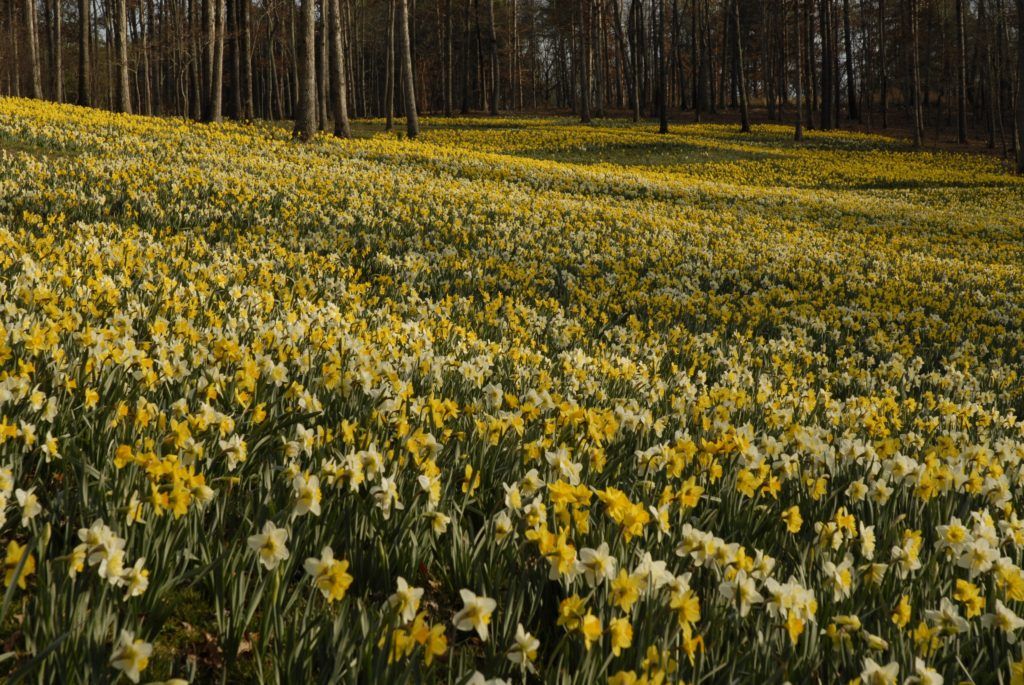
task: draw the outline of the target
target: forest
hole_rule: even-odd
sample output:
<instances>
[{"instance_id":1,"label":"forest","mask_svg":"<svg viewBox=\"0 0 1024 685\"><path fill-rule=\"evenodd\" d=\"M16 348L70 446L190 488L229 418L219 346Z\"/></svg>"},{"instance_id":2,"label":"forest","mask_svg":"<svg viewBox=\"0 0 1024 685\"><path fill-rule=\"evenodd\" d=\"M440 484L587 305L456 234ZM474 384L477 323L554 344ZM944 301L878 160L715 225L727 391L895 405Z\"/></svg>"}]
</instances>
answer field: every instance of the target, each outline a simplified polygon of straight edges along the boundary
<instances>
[{"instance_id":1,"label":"forest","mask_svg":"<svg viewBox=\"0 0 1024 685\"><path fill-rule=\"evenodd\" d=\"M1012 160L1023 146L1024 0L967 0L300 0L4 0L0 25L8 38L0 48L3 93L145 114L184 116L198 120L296 119L296 130L307 137L317 128L348 136L350 117L381 117L390 131L395 117L406 117L409 135L417 134L417 114L572 112L584 123L607 115L659 120L662 130L670 120L710 120L732 116L746 129L751 119L823 129L901 130L919 146L932 141L979 142Z\"/></svg>"}]
</instances>

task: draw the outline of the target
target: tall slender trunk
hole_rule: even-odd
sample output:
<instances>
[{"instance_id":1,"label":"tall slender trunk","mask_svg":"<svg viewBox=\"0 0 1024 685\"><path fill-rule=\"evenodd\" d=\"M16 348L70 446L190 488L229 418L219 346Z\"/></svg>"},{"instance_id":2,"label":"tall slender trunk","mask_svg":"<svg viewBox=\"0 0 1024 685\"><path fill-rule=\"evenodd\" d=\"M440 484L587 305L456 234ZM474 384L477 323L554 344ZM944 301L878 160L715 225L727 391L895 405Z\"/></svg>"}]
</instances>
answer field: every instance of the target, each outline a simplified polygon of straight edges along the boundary
<instances>
[{"instance_id":1,"label":"tall slender trunk","mask_svg":"<svg viewBox=\"0 0 1024 685\"><path fill-rule=\"evenodd\" d=\"M967 109L965 49L964 20L964 0L956 0L956 24L957 40L956 51L958 115L958 142L962 144L967 143Z\"/></svg>"},{"instance_id":2,"label":"tall slender trunk","mask_svg":"<svg viewBox=\"0 0 1024 685\"><path fill-rule=\"evenodd\" d=\"M202 113L202 118L207 119L209 118L215 63L215 51L217 31L217 15L215 3L219 0L203 0L202 7L202 63L203 67L202 74L203 80L201 86L202 100L200 109Z\"/></svg>"},{"instance_id":3,"label":"tall slender trunk","mask_svg":"<svg viewBox=\"0 0 1024 685\"><path fill-rule=\"evenodd\" d=\"M315 37L315 0L302 0L301 31L301 51L298 62L299 74L299 88L297 113L293 135L304 141L311 140L317 131L317 123Z\"/></svg>"},{"instance_id":4,"label":"tall slender trunk","mask_svg":"<svg viewBox=\"0 0 1024 685\"><path fill-rule=\"evenodd\" d=\"M210 88L208 96L208 109L205 119L209 122L221 122L223 117L223 80L224 50L226 26L226 13L225 0L214 0L213 8L216 14L214 47Z\"/></svg>"},{"instance_id":5,"label":"tall slender trunk","mask_svg":"<svg viewBox=\"0 0 1024 685\"><path fill-rule=\"evenodd\" d=\"M796 120L794 132L794 141L803 141L803 128L802 95L803 87L802 42L799 37L801 32L801 17L800 10L801 0L795 0L796 29L797 33L796 48L797 52L796 57L797 67L796 72L796 89L795 98Z\"/></svg>"},{"instance_id":6,"label":"tall slender trunk","mask_svg":"<svg viewBox=\"0 0 1024 685\"><path fill-rule=\"evenodd\" d=\"M143 0L139 5L140 49L142 61L142 72L141 105L142 113L146 115L153 115L153 96L151 79L150 75L149 32L151 25L147 26L147 3ZM60 0L54 4L60 5Z\"/></svg>"},{"instance_id":7,"label":"tall slender trunk","mask_svg":"<svg viewBox=\"0 0 1024 685\"><path fill-rule=\"evenodd\" d=\"M850 17L850 0L843 0L843 17L845 60L845 68L847 84L848 113L848 119L852 120L859 118L859 111L856 84L854 76L854 64L852 44L852 35Z\"/></svg>"},{"instance_id":8,"label":"tall slender trunk","mask_svg":"<svg viewBox=\"0 0 1024 685\"><path fill-rule=\"evenodd\" d=\"M827 130L832 128L834 102L833 97L834 88L832 82L833 71L832 67L833 61L831 53L832 48L831 39L832 34L830 13L831 7L831 0L821 0L819 8L819 21L821 37L821 79L820 84L821 104L820 115L821 119L820 124L820 129Z\"/></svg>"},{"instance_id":9,"label":"tall slender trunk","mask_svg":"<svg viewBox=\"0 0 1024 685\"><path fill-rule=\"evenodd\" d=\"M580 85L580 123L590 123L591 119L590 108L591 92L592 88L591 75L590 30L588 19L590 0L579 0L578 4L580 35L580 72L581 76Z\"/></svg>"},{"instance_id":10,"label":"tall slender trunk","mask_svg":"<svg viewBox=\"0 0 1024 685\"><path fill-rule=\"evenodd\" d=\"M25 45L28 50L28 54L30 66L30 94L32 98L39 99L43 97L39 43L35 17L35 0L25 0L23 7L24 11L24 20L26 35Z\"/></svg>"},{"instance_id":11,"label":"tall slender trunk","mask_svg":"<svg viewBox=\"0 0 1024 685\"><path fill-rule=\"evenodd\" d=\"M1016 0L1018 20L1018 38L1017 42L1018 56L1016 114L1017 150L1017 170L1018 174L1024 174L1024 0Z\"/></svg>"},{"instance_id":12,"label":"tall slender trunk","mask_svg":"<svg viewBox=\"0 0 1024 685\"><path fill-rule=\"evenodd\" d=\"M691 0L691 57L692 85L693 91L692 95L694 106L694 118L696 122L700 122L703 105L704 90L703 75L701 64L703 54L700 48L701 41L700 36L699 5L698 0Z\"/></svg>"},{"instance_id":13,"label":"tall slender trunk","mask_svg":"<svg viewBox=\"0 0 1024 685\"><path fill-rule=\"evenodd\" d=\"M90 52L91 20L90 12L91 0L80 0L79 7L78 84L77 104L88 107L91 103L91 67Z\"/></svg>"},{"instance_id":14,"label":"tall slender trunk","mask_svg":"<svg viewBox=\"0 0 1024 685\"><path fill-rule=\"evenodd\" d=\"M453 114L454 44L453 28L454 28L452 12L452 0L445 0L445 17L446 25L444 49L444 70L445 74L444 89L444 114L449 117Z\"/></svg>"},{"instance_id":15,"label":"tall slender trunk","mask_svg":"<svg viewBox=\"0 0 1024 685\"><path fill-rule=\"evenodd\" d=\"M251 119L255 117L254 96L254 86L252 56L251 15L251 0L239 0L239 21L241 25L241 78L243 106L244 112L243 116L247 119Z\"/></svg>"},{"instance_id":16,"label":"tall slender trunk","mask_svg":"<svg viewBox=\"0 0 1024 685\"><path fill-rule=\"evenodd\" d=\"M920 78L918 17L917 0L908 0L909 8L909 19L911 39L910 51L911 83L913 110L912 114L913 122L913 144L916 150L923 146L923 110Z\"/></svg>"},{"instance_id":17,"label":"tall slender trunk","mask_svg":"<svg viewBox=\"0 0 1024 685\"><path fill-rule=\"evenodd\" d=\"M342 38L342 26L340 6L340 0L326 0L327 4L330 41L330 85L333 123L335 136L348 139L351 135L350 123L348 115L347 92L347 85L344 48Z\"/></svg>"},{"instance_id":18,"label":"tall slender trunk","mask_svg":"<svg viewBox=\"0 0 1024 685\"><path fill-rule=\"evenodd\" d=\"M408 0L398 0L399 5L399 35L401 44L405 114L407 127L407 135L411 138L415 138L419 132L419 127L416 102L412 55L409 28Z\"/></svg>"},{"instance_id":19,"label":"tall slender trunk","mask_svg":"<svg viewBox=\"0 0 1024 685\"><path fill-rule=\"evenodd\" d=\"M666 0L658 0L658 69L658 97L659 133L665 134L669 132L667 103L668 77L666 41L667 37L666 24Z\"/></svg>"},{"instance_id":20,"label":"tall slender trunk","mask_svg":"<svg viewBox=\"0 0 1024 685\"><path fill-rule=\"evenodd\" d=\"M127 13L126 0L116 0L117 44L118 82L117 81L118 111L125 113L132 113L128 58Z\"/></svg>"},{"instance_id":21,"label":"tall slender trunk","mask_svg":"<svg viewBox=\"0 0 1024 685\"><path fill-rule=\"evenodd\" d=\"M460 55L462 63L462 100L460 110L461 114L465 115L469 113L470 109L470 53L469 48L471 40L471 26L470 17L471 7L470 0L465 0L464 10L463 33L463 40L460 49Z\"/></svg>"},{"instance_id":22,"label":"tall slender trunk","mask_svg":"<svg viewBox=\"0 0 1024 685\"><path fill-rule=\"evenodd\" d=\"M319 29L317 33L316 60L317 75L316 80L317 87L318 127L320 131L326 131L329 120L332 116L330 102L330 59L329 55L330 51L329 11L328 4L331 0L319 0L320 14Z\"/></svg>"},{"instance_id":23,"label":"tall slender trunk","mask_svg":"<svg viewBox=\"0 0 1024 685\"><path fill-rule=\"evenodd\" d=\"M59 103L64 101L64 93L63 82L64 78L63 59L63 5L61 0L55 0L54 5L53 28L53 73L54 95L55 101Z\"/></svg>"},{"instance_id":24,"label":"tall slender trunk","mask_svg":"<svg viewBox=\"0 0 1024 685\"><path fill-rule=\"evenodd\" d=\"M878 67L880 82L879 88L880 94L880 111L883 130L888 127L888 80L887 76L888 70L886 56L886 9L885 0L879 0L879 63Z\"/></svg>"},{"instance_id":25,"label":"tall slender trunk","mask_svg":"<svg viewBox=\"0 0 1024 685\"><path fill-rule=\"evenodd\" d=\"M494 5L494 0L488 0L488 15L489 33L488 37L491 83L489 112L492 116L496 116L499 112L499 96L500 68L498 54L498 42L497 38Z\"/></svg>"},{"instance_id":26,"label":"tall slender trunk","mask_svg":"<svg viewBox=\"0 0 1024 685\"><path fill-rule=\"evenodd\" d=\"M741 120L741 132L750 132L750 122L748 104L747 82L745 71L744 57L739 0L733 0L734 21L735 51L737 62L739 101Z\"/></svg>"},{"instance_id":27,"label":"tall slender trunk","mask_svg":"<svg viewBox=\"0 0 1024 685\"><path fill-rule=\"evenodd\" d=\"M388 26L386 35L385 84L384 98L385 120L385 131L392 131L394 123L394 78L395 68L394 64L395 32L395 3L399 0L389 0L388 7Z\"/></svg>"},{"instance_id":28,"label":"tall slender trunk","mask_svg":"<svg viewBox=\"0 0 1024 685\"><path fill-rule=\"evenodd\" d=\"M634 122L639 122L641 117L640 87L641 71L640 57L641 29L640 25L641 21L640 0L632 0L630 11L631 63L633 75L633 84L631 96Z\"/></svg>"}]
</instances>

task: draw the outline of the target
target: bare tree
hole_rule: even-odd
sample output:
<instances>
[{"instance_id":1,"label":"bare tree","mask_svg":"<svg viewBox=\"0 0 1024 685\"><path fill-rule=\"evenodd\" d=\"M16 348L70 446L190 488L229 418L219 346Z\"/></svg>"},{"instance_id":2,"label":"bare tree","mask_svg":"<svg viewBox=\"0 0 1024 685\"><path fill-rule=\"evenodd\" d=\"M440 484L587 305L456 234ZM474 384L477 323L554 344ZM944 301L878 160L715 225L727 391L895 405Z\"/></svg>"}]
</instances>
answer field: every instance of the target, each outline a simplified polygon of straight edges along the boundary
<instances>
[{"instance_id":1,"label":"bare tree","mask_svg":"<svg viewBox=\"0 0 1024 685\"><path fill-rule=\"evenodd\" d=\"M88 107L91 103L91 66L90 53L91 33L90 0L79 0L79 7L78 82L77 104Z\"/></svg>"},{"instance_id":2,"label":"bare tree","mask_svg":"<svg viewBox=\"0 0 1024 685\"><path fill-rule=\"evenodd\" d=\"M23 7L26 36L25 46L27 47L30 66L30 94L32 98L41 99L43 95L41 74L40 51L35 18L35 0L25 0Z\"/></svg>"},{"instance_id":3,"label":"bare tree","mask_svg":"<svg viewBox=\"0 0 1024 685\"><path fill-rule=\"evenodd\" d=\"M127 12L126 0L116 0L116 36L117 58L117 110L124 113L132 113L131 93L129 75L128 53Z\"/></svg>"},{"instance_id":4,"label":"bare tree","mask_svg":"<svg viewBox=\"0 0 1024 685\"><path fill-rule=\"evenodd\" d=\"M293 135L304 141L309 141L315 136L317 126L316 77L315 48L315 0L302 0L301 15L301 51L298 62L299 70L299 88L297 113Z\"/></svg>"},{"instance_id":5,"label":"bare tree","mask_svg":"<svg viewBox=\"0 0 1024 685\"><path fill-rule=\"evenodd\" d=\"M967 142L967 100L964 23L964 13L963 0L956 0L956 30L957 40L956 51L958 126L958 142L962 144Z\"/></svg>"},{"instance_id":6,"label":"bare tree","mask_svg":"<svg viewBox=\"0 0 1024 685\"><path fill-rule=\"evenodd\" d=\"M53 4L52 70L53 86L53 97L58 102L63 102L64 96L63 81L64 77L63 60L63 5L61 0L55 0Z\"/></svg>"},{"instance_id":7,"label":"bare tree","mask_svg":"<svg viewBox=\"0 0 1024 685\"><path fill-rule=\"evenodd\" d=\"M488 0L488 12L489 34L488 38L489 46L491 82L490 101L489 113L493 116L499 115L499 94L500 68L498 50L498 40L496 30L494 4L494 0Z\"/></svg>"},{"instance_id":8,"label":"bare tree","mask_svg":"<svg viewBox=\"0 0 1024 685\"><path fill-rule=\"evenodd\" d=\"M922 97L920 77L919 52L919 37L917 0L908 0L910 41L909 51L910 55L910 73L912 106L913 144L916 149L920 149L923 144L923 111L921 101Z\"/></svg>"},{"instance_id":9,"label":"bare tree","mask_svg":"<svg viewBox=\"0 0 1024 685\"><path fill-rule=\"evenodd\" d=\"M409 29L409 23L408 0L398 0L399 6L399 32L401 45L403 80L404 102L407 127L407 135L411 138L415 138L419 132L412 57Z\"/></svg>"},{"instance_id":10,"label":"bare tree","mask_svg":"<svg viewBox=\"0 0 1024 685\"><path fill-rule=\"evenodd\" d=\"M351 138L351 132L348 114L347 93L347 86L344 48L342 38L342 26L339 0L327 0L330 37L330 84L334 135L343 138Z\"/></svg>"},{"instance_id":11,"label":"bare tree","mask_svg":"<svg viewBox=\"0 0 1024 685\"><path fill-rule=\"evenodd\" d=\"M1017 39L1018 55L1017 86L1016 118L1017 140L1017 170L1018 174L1024 174L1024 0L1016 0L1018 24L1017 28L1018 40Z\"/></svg>"},{"instance_id":12,"label":"bare tree","mask_svg":"<svg viewBox=\"0 0 1024 685\"><path fill-rule=\"evenodd\" d=\"M221 122L223 115L223 86L225 31L225 25L226 13L225 0L214 0L214 10L216 15L214 49L212 61L212 69L210 89L207 99L207 112L204 119L209 122Z\"/></svg>"},{"instance_id":13,"label":"bare tree","mask_svg":"<svg viewBox=\"0 0 1024 685\"><path fill-rule=\"evenodd\" d=\"M581 76L580 83L580 122L585 124L591 122L590 102L592 89L590 33L588 20L590 0L579 0L578 4L580 43L580 72Z\"/></svg>"},{"instance_id":14,"label":"bare tree","mask_svg":"<svg viewBox=\"0 0 1024 685\"><path fill-rule=\"evenodd\" d=\"M801 30L801 14L800 12L801 0L795 0L795 10L796 32L797 33L796 48L797 52L796 57L797 66L796 71L796 87L795 98L796 120L794 131L794 140L799 142L803 140L803 118L802 105L801 101L803 88L803 68L802 41L800 40Z\"/></svg>"},{"instance_id":15,"label":"bare tree","mask_svg":"<svg viewBox=\"0 0 1024 685\"><path fill-rule=\"evenodd\" d=\"M658 0L658 56L659 62L658 69L659 73L658 96L659 128L659 133L669 133L667 105L668 76L667 72L666 23L666 0Z\"/></svg>"},{"instance_id":16,"label":"bare tree","mask_svg":"<svg viewBox=\"0 0 1024 685\"><path fill-rule=\"evenodd\" d=\"M735 52L737 61L739 99L741 119L741 132L751 132L748 103L747 82L745 72L743 42L741 36L742 32L739 0L733 0L734 18Z\"/></svg>"},{"instance_id":17,"label":"bare tree","mask_svg":"<svg viewBox=\"0 0 1024 685\"><path fill-rule=\"evenodd\" d=\"M386 35L386 43L385 80L384 93L385 103L384 107L385 113L385 131L393 130L394 106L394 80L395 26L396 18L395 3L399 0L388 0L388 23Z\"/></svg>"},{"instance_id":18,"label":"bare tree","mask_svg":"<svg viewBox=\"0 0 1024 685\"><path fill-rule=\"evenodd\" d=\"M858 109L856 85L854 74L854 62L849 0L843 0L843 21L845 56L845 68L847 84L848 117L850 120L859 118Z\"/></svg>"}]
</instances>

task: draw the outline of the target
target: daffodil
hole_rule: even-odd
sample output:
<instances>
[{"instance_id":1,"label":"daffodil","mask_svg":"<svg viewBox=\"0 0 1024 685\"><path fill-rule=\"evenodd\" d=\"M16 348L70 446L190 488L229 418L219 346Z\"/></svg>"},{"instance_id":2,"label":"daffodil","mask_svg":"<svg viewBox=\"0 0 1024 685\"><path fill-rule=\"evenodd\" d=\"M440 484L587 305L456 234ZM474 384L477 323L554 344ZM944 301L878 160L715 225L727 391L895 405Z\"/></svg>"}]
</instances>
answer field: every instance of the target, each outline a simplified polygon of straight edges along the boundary
<instances>
[{"instance_id":1,"label":"daffodil","mask_svg":"<svg viewBox=\"0 0 1024 685\"><path fill-rule=\"evenodd\" d=\"M257 554L260 562L267 570L274 570L280 562L289 558L290 553L286 546L289 533L287 529L279 528L271 521L266 521L260 533L249 536L247 540L249 548Z\"/></svg>"},{"instance_id":2,"label":"daffodil","mask_svg":"<svg viewBox=\"0 0 1024 685\"><path fill-rule=\"evenodd\" d=\"M461 589L460 594L463 603L463 607L453 617L452 621L458 631L470 631L475 630L479 636L485 643L488 639L491 616L497 605L496 601L485 596L479 596L467 589Z\"/></svg>"}]
</instances>

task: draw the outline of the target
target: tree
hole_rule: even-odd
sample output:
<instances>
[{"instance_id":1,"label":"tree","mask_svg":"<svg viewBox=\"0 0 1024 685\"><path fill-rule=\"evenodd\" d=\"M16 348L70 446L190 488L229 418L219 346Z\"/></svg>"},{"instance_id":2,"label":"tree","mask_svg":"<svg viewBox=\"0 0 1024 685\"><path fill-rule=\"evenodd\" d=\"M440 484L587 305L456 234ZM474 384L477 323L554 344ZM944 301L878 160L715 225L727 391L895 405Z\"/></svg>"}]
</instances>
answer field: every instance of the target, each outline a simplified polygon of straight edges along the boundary
<instances>
[{"instance_id":1,"label":"tree","mask_svg":"<svg viewBox=\"0 0 1024 685\"><path fill-rule=\"evenodd\" d=\"M1024 175L1024 0L1016 0L1018 20L1018 38L1017 42L1018 52L1016 120L1017 137L1017 173Z\"/></svg>"},{"instance_id":2,"label":"tree","mask_svg":"<svg viewBox=\"0 0 1024 685\"><path fill-rule=\"evenodd\" d=\"M243 107L242 116L246 119L251 119L255 116L251 28L251 0L239 0L239 23L241 27L241 43L239 47L240 55L241 84Z\"/></svg>"},{"instance_id":3,"label":"tree","mask_svg":"<svg viewBox=\"0 0 1024 685\"><path fill-rule=\"evenodd\" d=\"M116 23L117 69L118 74L117 87L117 110L123 113L132 113L132 108L129 75L128 54L127 11L126 0L116 0L116 6L117 10L115 19Z\"/></svg>"},{"instance_id":4,"label":"tree","mask_svg":"<svg viewBox=\"0 0 1024 685\"><path fill-rule=\"evenodd\" d=\"M302 0L301 15L301 53L298 61L299 71L299 83L298 106L293 135L304 141L309 141L314 137L317 127L316 75L315 56L315 0Z\"/></svg>"},{"instance_id":5,"label":"tree","mask_svg":"<svg viewBox=\"0 0 1024 685\"><path fill-rule=\"evenodd\" d=\"M207 111L204 119L209 122L222 122L223 98L223 85L226 8L224 4L226 0L214 0L213 10L216 16L214 46L210 87L207 97Z\"/></svg>"},{"instance_id":6,"label":"tree","mask_svg":"<svg viewBox=\"0 0 1024 685\"><path fill-rule=\"evenodd\" d=\"M922 97L920 79L918 17L917 0L908 0L910 41L909 49L910 55L910 70L913 140L914 149L920 149L923 144L923 113L921 101Z\"/></svg>"},{"instance_id":7,"label":"tree","mask_svg":"<svg viewBox=\"0 0 1024 685\"><path fill-rule=\"evenodd\" d=\"M580 122L586 124L591 122L590 103L592 89L591 72L591 56L589 23L587 19L590 0L579 0L578 7L579 14L580 48L579 54L581 79L580 92Z\"/></svg>"},{"instance_id":8,"label":"tree","mask_svg":"<svg viewBox=\"0 0 1024 685\"><path fill-rule=\"evenodd\" d=\"M342 38L340 11L340 0L327 0L330 38L330 85L333 123L335 136L343 138L351 138L351 132L348 114L347 89L344 48Z\"/></svg>"},{"instance_id":9,"label":"tree","mask_svg":"<svg viewBox=\"0 0 1024 685\"><path fill-rule=\"evenodd\" d=\"M25 45L28 50L28 56L30 64L30 94L32 98L39 99L43 97L41 73L40 52L35 17L35 0L24 0L24 14L26 37Z\"/></svg>"},{"instance_id":10,"label":"tree","mask_svg":"<svg viewBox=\"0 0 1024 685\"><path fill-rule=\"evenodd\" d=\"M666 36L666 0L658 0L659 7L658 18L658 36L659 81L658 90L659 133L665 134L669 132L667 106L667 94L668 86Z\"/></svg>"},{"instance_id":11,"label":"tree","mask_svg":"<svg viewBox=\"0 0 1024 685\"><path fill-rule=\"evenodd\" d=\"M956 0L956 28L957 40L956 51L958 126L958 142L962 144L967 143L967 99L964 26L964 13L963 0Z\"/></svg>"},{"instance_id":12,"label":"tree","mask_svg":"<svg viewBox=\"0 0 1024 685\"><path fill-rule=\"evenodd\" d=\"M385 87L385 107L385 131L389 132L393 129L394 107L394 78L395 26L396 18L395 3L399 0L388 0L388 25L386 33Z\"/></svg>"},{"instance_id":13,"label":"tree","mask_svg":"<svg viewBox=\"0 0 1024 685\"><path fill-rule=\"evenodd\" d=\"M887 111L888 93L888 88L886 52L886 9L885 0L879 0L879 9L878 13L879 21L879 61L878 66L880 81L880 106L883 129L888 127Z\"/></svg>"},{"instance_id":14,"label":"tree","mask_svg":"<svg viewBox=\"0 0 1024 685\"><path fill-rule=\"evenodd\" d=\"M498 40L496 31L494 5L494 0L488 0L489 46L489 62L491 77L490 106L489 111L492 116L497 116L499 112L499 93L500 69L498 51Z\"/></svg>"},{"instance_id":15,"label":"tree","mask_svg":"<svg viewBox=\"0 0 1024 685\"><path fill-rule=\"evenodd\" d=\"M741 18L739 6L739 0L733 0L734 20L735 50L737 62L739 99L741 118L741 132L751 132L749 115L747 86L745 70L741 23Z\"/></svg>"},{"instance_id":16,"label":"tree","mask_svg":"<svg viewBox=\"0 0 1024 685\"><path fill-rule=\"evenodd\" d=\"M852 44L849 0L843 0L843 8L845 59L845 68L847 83L848 111L848 119L858 119L858 107L856 89L856 85L854 75L854 61Z\"/></svg>"},{"instance_id":17,"label":"tree","mask_svg":"<svg viewBox=\"0 0 1024 685\"><path fill-rule=\"evenodd\" d=\"M54 99L58 102L63 102L64 96L63 81L64 77L63 62L63 6L61 0L55 0L53 4L53 25L52 52L53 56L52 71Z\"/></svg>"},{"instance_id":18,"label":"tree","mask_svg":"<svg viewBox=\"0 0 1024 685\"><path fill-rule=\"evenodd\" d=\"M77 104L88 107L91 103L91 70L90 51L91 35L90 0L80 0L79 4L78 83Z\"/></svg>"},{"instance_id":19,"label":"tree","mask_svg":"<svg viewBox=\"0 0 1024 685\"><path fill-rule=\"evenodd\" d=\"M407 127L407 135L411 138L415 138L419 132L419 128L415 90L412 55L409 30L408 0L398 0L399 12L399 33L400 37L403 78L404 104Z\"/></svg>"},{"instance_id":20,"label":"tree","mask_svg":"<svg viewBox=\"0 0 1024 685\"><path fill-rule=\"evenodd\" d=\"M803 69L802 42L799 38L801 31L801 17L800 10L801 0L795 0L795 13L796 29L798 38L796 42L797 57L795 105L796 113L796 121L794 131L794 140L799 142L803 140L803 115L801 102L803 87Z\"/></svg>"}]
</instances>

